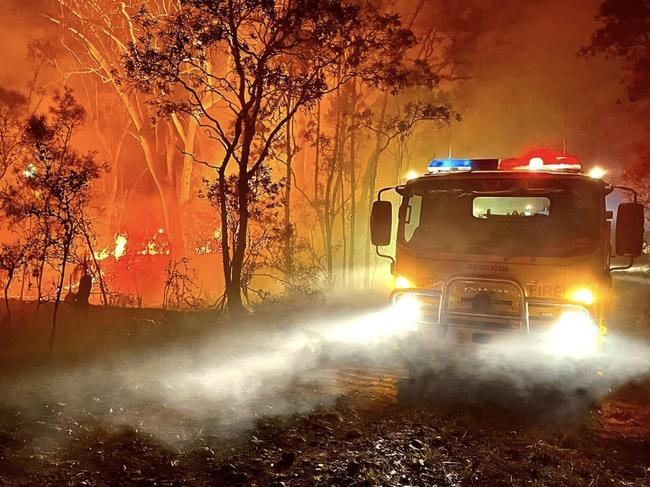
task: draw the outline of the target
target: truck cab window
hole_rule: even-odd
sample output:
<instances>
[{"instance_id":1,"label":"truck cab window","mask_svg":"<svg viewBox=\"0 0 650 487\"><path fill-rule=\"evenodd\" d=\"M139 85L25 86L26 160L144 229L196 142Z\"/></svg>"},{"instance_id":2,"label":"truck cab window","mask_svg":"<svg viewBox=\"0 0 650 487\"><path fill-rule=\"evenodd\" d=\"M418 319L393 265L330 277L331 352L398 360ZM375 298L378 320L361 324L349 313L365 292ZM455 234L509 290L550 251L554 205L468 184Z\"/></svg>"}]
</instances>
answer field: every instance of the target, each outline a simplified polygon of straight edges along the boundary
<instances>
[{"instance_id":1,"label":"truck cab window","mask_svg":"<svg viewBox=\"0 0 650 487\"><path fill-rule=\"evenodd\" d=\"M472 209L474 218L485 219L496 217L532 217L540 215L549 217L550 213L551 201L547 197L493 196L485 196L473 198L473 207Z\"/></svg>"},{"instance_id":2,"label":"truck cab window","mask_svg":"<svg viewBox=\"0 0 650 487\"><path fill-rule=\"evenodd\" d=\"M415 231L418 227L420 223L420 219L422 202L423 197L419 195L414 195L408 200L408 204L406 208L404 232L404 237L406 241L410 241Z\"/></svg>"}]
</instances>

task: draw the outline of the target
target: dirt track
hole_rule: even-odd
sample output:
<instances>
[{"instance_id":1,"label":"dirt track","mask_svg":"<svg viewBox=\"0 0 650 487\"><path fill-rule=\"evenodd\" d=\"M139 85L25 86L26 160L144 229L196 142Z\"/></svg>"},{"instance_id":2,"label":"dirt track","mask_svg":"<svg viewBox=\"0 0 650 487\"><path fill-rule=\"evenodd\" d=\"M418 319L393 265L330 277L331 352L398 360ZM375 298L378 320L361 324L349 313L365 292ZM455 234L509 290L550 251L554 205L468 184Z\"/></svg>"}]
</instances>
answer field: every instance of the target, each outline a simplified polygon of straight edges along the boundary
<instances>
[{"instance_id":1,"label":"dirt track","mask_svg":"<svg viewBox=\"0 0 650 487\"><path fill-rule=\"evenodd\" d=\"M504 389L472 401L434 397L418 402L397 402L397 389L404 372L397 360L379 364L352 357L346 360L325 359L303 367L304 356L259 381L237 376L240 389L225 396L214 393L214 385L200 382L185 385L174 381L173 368L159 367L167 360L162 352L155 368L126 374L108 366L84 370L82 366L69 367L2 390L5 394L0 404L0 485L490 485L650 485L650 383L647 376L619 388L579 414L567 416L531 415ZM648 313L639 317L632 306L644 299L649 287L628 279L617 284L623 290L617 319L628 324L627 333L646 340ZM189 369L203 381L201 364L190 363ZM539 396L528 397L530 403L550 400L546 390ZM554 396L547 409L559 409L563 396ZM271 363L243 365L266 371Z\"/></svg>"}]
</instances>

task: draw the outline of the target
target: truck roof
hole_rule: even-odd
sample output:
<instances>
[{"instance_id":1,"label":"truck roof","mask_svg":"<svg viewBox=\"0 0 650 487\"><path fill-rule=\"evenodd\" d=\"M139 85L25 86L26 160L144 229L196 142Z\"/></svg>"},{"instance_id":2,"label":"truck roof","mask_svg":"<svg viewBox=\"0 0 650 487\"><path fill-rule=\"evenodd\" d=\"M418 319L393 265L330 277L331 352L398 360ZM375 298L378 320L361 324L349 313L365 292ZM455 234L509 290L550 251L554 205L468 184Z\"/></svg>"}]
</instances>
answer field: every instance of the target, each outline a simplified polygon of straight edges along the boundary
<instances>
[{"instance_id":1,"label":"truck roof","mask_svg":"<svg viewBox=\"0 0 650 487\"><path fill-rule=\"evenodd\" d=\"M409 180L402 186L410 186L414 184L420 184L426 181L441 180L504 179L511 179L566 180L583 181L606 189L609 185L600 178L595 178L581 172L573 171L529 170L467 170L465 171L457 171L430 173Z\"/></svg>"},{"instance_id":2,"label":"truck roof","mask_svg":"<svg viewBox=\"0 0 650 487\"><path fill-rule=\"evenodd\" d=\"M525 178L538 177L547 178L545 177L561 178L584 179L602 182L602 179L591 177L584 173L576 171L544 170L467 170L465 171L456 171L428 173L413 179L411 181L433 178L502 178L506 177L513 178Z\"/></svg>"}]
</instances>

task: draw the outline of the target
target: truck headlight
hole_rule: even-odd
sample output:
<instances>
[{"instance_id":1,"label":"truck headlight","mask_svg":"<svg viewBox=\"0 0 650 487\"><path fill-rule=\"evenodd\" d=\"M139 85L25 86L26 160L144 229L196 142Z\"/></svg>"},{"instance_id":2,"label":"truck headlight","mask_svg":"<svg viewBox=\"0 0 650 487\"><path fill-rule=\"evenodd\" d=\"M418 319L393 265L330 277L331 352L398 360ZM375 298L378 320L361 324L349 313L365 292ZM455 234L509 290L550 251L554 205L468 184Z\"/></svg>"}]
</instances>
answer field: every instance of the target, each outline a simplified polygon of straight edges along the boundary
<instances>
[{"instance_id":1,"label":"truck headlight","mask_svg":"<svg viewBox=\"0 0 650 487\"><path fill-rule=\"evenodd\" d=\"M396 296L393 303L393 307L396 317L402 322L406 324L409 328L413 330L417 329L417 321L419 320L421 312L421 303L417 296L410 294L401 294Z\"/></svg>"},{"instance_id":2,"label":"truck headlight","mask_svg":"<svg viewBox=\"0 0 650 487\"><path fill-rule=\"evenodd\" d=\"M394 301L394 306L399 309L409 314L419 313L421 306L420 299L419 301L418 297L412 294L401 294L397 295Z\"/></svg>"},{"instance_id":3,"label":"truck headlight","mask_svg":"<svg viewBox=\"0 0 650 487\"><path fill-rule=\"evenodd\" d=\"M574 291L570 296L573 301L577 302L582 304L589 305L593 304L595 300L595 296L592 290L588 288L582 288Z\"/></svg>"},{"instance_id":4,"label":"truck headlight","mask_svg":"<svg viewBox=\"0 0 650 487\"><path fill-rule=\"evenodd\" d=\"M598 347L598 342L599 332L598 327L591 319L588 313L576 310L563 312L558 320L553 326L549 332L548 337L548 343L549 351L555 355L562 356L583 357L595 353Z\"/></svg>"}]
</instances>

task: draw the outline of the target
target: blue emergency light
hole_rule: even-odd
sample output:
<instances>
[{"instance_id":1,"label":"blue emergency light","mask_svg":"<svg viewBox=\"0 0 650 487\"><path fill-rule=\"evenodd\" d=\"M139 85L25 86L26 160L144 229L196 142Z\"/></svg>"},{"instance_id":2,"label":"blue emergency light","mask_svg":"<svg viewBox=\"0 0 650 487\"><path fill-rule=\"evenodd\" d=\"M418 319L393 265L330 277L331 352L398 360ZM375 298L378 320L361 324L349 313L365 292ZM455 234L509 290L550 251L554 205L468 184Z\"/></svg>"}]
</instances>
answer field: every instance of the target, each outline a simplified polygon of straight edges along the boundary
<instances>
[{"instance_id":1,"label":"blue emergency light","mask_svg":"<svg viewBox=\"0 0 650 487\"><path fill-rule=\"evenodd\" d=\"M428 165L428 172L443 172L468 170L472 169L472 159L433 159Z\"/></svg>"},{"instance_id":2,"label":"blue emergency light","mask_svg":"<svg viewBox=\"0 0 650 487\"><path fill-rule=\"evenodd\" d=\"M428 172L431 173L447 172L462 171L468 171L472 170L477 171L481 171L498 170L499 159L450 159L433 159L428 165Z\"/></svg>"}]
</instances>

